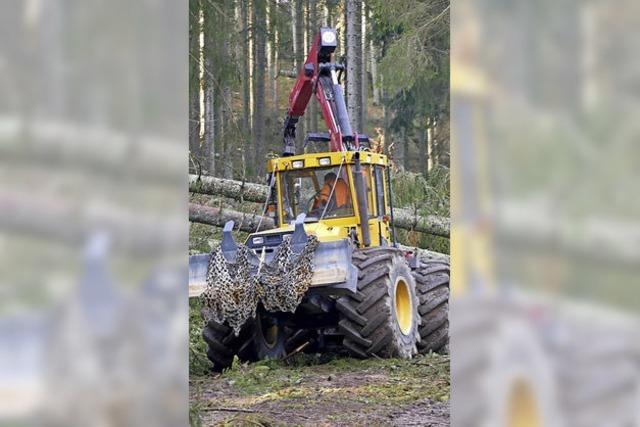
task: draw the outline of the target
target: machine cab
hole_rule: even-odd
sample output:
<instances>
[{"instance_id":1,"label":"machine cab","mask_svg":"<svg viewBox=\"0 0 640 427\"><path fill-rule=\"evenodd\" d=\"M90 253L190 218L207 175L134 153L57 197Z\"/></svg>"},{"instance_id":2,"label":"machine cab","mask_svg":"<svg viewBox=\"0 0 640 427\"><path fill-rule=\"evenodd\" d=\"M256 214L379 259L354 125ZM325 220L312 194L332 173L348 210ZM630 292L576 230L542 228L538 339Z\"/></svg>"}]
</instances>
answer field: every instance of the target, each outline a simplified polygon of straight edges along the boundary
<instances>
[{"instance_id":1,"label":"machine cab","mask_svg":"<svg viewBox=\"0 0 640 427\"><path fill-rule=\"evenodd\" d=\"M301 214L305 214L305 228L317 235L320 240L331 240L352 237L359 242L363 242L359 227L361 220L361 210L366 210L365 216L370 234L370 245L377 246L390 242L390 219L391 215L387 174L388 159L385 155L364 151L345 151L304 154L273 159L268 164L269 175L273 174L274 180L268 214L273 217L279 227L288 227ZM358 163L364 183L365 203L359 203L357 196L356 162Z\"/></svg>"}]
</instances>

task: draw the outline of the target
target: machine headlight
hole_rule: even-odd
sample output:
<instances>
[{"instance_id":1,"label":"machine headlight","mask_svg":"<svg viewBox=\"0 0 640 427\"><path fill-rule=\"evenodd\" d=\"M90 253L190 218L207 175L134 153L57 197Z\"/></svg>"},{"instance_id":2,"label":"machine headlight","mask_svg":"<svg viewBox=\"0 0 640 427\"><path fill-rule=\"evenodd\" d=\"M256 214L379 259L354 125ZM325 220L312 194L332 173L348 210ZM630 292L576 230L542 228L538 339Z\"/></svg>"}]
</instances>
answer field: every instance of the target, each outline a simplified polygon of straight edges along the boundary
<instances>
[{"instance_id":1,"label":"machine headlight","mask_svg":"<svg viewBox=\"0 0 640 427\"><path fill-rule=\"evenodd\" d=\"M324 158L319 158L319 165L322 166L327 166L331 164L331 159L328 157L322 157Z\"/></svg>"},{"instance_id":2,"label":"machine headlight","mask_svg":"<svg viewBox=\"0 0 640 427\"><path fill-rule=\"evenodd\" d=\"M303 168L304 166L304 161L302 160L297 160L292 162L292 167L295 168Z\"/></svg>"},{"instance_id":3,"label":"machine headlight","mask_svg":"<svg viewBox=\"0 0 640 427\"><path fill-rule=\"evenodd\" d=\"M324 31L322 34L322 40L323 44L327 45L334 44L336 41L336 36L334 32L332 31Z\"/></svg>"},{"instance_id":4,"label":"machine headlight","mask_svg":"<svg viewBox=\"0 0 640 427\"><path fill-rule=\"evenodd\" d=\"M252 239L252 243L255 245L263 245L264 243L264 238L262 237L255 237Z\"/></svg>"}]
</instances>

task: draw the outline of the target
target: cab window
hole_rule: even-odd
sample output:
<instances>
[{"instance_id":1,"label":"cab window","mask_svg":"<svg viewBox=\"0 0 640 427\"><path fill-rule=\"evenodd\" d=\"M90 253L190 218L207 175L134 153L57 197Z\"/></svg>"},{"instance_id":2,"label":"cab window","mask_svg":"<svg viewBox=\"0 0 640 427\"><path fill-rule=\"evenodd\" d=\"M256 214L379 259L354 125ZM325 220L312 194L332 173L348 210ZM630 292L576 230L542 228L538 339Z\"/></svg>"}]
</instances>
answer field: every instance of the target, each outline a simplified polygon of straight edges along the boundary
<instances>
[{"instance_id":1,"label":"cab window","mask_svg":"<svg viewBox=\"0 0 640 427\"><path fill-rule=\"evenodd\" d=\"M302 213L306 213L305 222L315 222L321 219L353 216L352 196L349 189L349 179L347 167L335 167L300 170L291 170L283 173L281 181L283 201L284 221L289 223Z\"/></svg>"}]
</instances>

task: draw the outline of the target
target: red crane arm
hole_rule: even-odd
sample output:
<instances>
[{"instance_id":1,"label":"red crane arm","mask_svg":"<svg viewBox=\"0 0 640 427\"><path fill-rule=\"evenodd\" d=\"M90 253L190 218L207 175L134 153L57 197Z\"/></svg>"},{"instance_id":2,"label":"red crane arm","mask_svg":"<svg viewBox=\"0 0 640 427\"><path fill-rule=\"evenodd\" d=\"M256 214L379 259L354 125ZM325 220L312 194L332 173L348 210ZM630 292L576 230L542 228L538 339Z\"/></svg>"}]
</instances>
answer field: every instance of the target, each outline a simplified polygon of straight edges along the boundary
<instances>
[{"instance_id":1,"label":"red crane arm","mask_svg":"<svg viewBox=\"0 0 640 427\"><path fill-rule=\"evenodd\" d=\"M359 146L358 137L352 130L344 98L344 94L337 77L337 71L344 70L344 66L332 62L333 53L337 45L337 39L335 30L323 27L315 38L310 51L304 64L298 74L296 82L289 96L289 106L284 126L284 156L295 154L295 133L298 120L304 113L315 89L317 99L320 104L323 118L329 131L330 151L341 151Z\"/></svg>"}]
</instances>

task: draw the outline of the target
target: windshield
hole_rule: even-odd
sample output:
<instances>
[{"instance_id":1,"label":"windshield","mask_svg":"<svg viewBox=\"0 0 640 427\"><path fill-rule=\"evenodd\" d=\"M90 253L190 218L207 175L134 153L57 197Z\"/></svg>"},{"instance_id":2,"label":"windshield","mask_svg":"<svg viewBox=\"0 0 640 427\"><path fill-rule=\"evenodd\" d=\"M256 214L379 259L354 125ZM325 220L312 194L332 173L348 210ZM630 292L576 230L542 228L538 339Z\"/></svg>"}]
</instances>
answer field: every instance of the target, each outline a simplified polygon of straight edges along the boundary
<instances>
[{"instance_id":1,"label":"windshield","mask_svg":"<svg viewBox=\"0 0 640 427\"><path fill-rule=\"evenodd\" d=\"M333 218L353 215L353 210L351 196L349 189L349 182L346 165L341 168L335 167L285 171L281 180L283 199L284 218L285 222L290 222L303 212L307 215L305 222L317 221L322 218Z\"/></svg>"}]
</instances>

